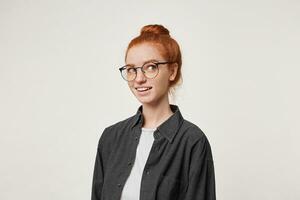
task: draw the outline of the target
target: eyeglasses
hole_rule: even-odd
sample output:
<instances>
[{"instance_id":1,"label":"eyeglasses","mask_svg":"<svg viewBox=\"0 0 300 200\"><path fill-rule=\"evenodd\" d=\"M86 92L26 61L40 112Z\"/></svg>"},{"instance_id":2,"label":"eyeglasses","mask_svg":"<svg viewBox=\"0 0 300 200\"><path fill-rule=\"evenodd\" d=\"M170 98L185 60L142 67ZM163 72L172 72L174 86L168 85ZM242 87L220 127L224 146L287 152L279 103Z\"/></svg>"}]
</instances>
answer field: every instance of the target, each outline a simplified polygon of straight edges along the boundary
<instances>
[{"instance_id":1,"label":"eyeglasses","mask_svg":"<svg viewBox=\"0 0 300 200\"><path fill-rule=\"evenodd\" d=\"M168 64L173 63L175 62L165 61L158 62L154 62L150 61L152 62L147 62L142 65L144 66L138 67L133 67L129 65L125 65L125 66L119 68L119 70L123 79L127 81L134 81L137 76L137 69L140 68L143 73L147 78L152 79L156 77L159 72L159 70L158 66L162 64Z\"/></svg>"}]
</instances>

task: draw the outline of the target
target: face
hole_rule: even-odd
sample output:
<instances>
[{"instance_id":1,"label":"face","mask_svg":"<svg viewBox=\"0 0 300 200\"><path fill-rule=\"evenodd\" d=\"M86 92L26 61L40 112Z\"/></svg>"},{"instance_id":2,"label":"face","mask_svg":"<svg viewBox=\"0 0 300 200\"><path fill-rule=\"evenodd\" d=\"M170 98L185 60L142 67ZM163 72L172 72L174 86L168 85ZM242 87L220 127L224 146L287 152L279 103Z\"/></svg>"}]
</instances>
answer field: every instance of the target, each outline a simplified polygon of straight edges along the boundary
<instances>
[{"instance_id":1,"label":"face","mask_svg":"<svg viewBox=\"0 0 300 200\"><path fill-rule=\"evenodd\" d=\"M137 74L136 79L132 81L128 81L128 85L131 91L139 101L143 104L154 104L161 100L166 99L168 96L169 83L176 77L177 69L177 65L175 64L159 64L158 67L159 72L155 77L151 79L146 77L140 69L137 70ZM158 62L163 61L167 61L161 54L158 47L153 44L147 43L143 43L132 47L128 50L126 60L126 65L130 65L134 67L139 67L148 62L152 60ZM141 87L151 88L143 92L137 89Z\"/></svg>"}]
</instances>

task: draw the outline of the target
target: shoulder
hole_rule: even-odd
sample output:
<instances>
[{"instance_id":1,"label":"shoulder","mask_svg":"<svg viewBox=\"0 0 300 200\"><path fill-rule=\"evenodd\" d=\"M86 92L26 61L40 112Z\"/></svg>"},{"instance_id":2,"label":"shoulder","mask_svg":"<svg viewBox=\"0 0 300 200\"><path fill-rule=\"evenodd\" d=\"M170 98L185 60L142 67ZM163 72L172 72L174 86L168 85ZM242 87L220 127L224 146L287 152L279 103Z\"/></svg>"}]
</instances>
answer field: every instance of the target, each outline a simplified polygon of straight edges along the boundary
<instances>
[{"instance_id":1,"label":"shoulder","mask_svg":"<svg viewBox=\"0 0 300 200\"><path fill-rule=\"evenodd\" d=\"M207 136L201 128L196 124L188 120L184 119L181 129L181 134L180 140L185 141L186 145L187 143L189 147L193 148L196 146L200 146L200 148L207 146L210 148L210 144L209 140Z\"/></svg>"},{"instance_id":2,"label":"shoulder","mask_svg":"<svg viewBox=\"0 0 300 200\"><path fill-rule=\"evenodd\" d=\"M122 120L116 122L105 127L99 139L100 140L106 141L111 140L115 140L119 133L120 133L124 130L125 130L130 127L130 126L133 122L135 115L130 116Z\"/></svg>"},{"instance_id":3,"label":"shoulder","mask_svg":"<svg viewBox=\"0 0 300 200\"><path fill-rule=\"evenodd\" d=\"M124 128L122 129L129 127L133 122L135 115L133 115L131 116L126 118L122 120L116 122L107 126L105 129L107 129L109 131L117 130L121 128Z\"/></svg>"},{"instance_id":4,"label":"shoulder","mask_svg":"<svg viewBox=\"0 0 300 200\"><path fill-rule=\"evenodd\" d=\"M191 140L195 141L205 138L206 136L205 134L199 126L192 122L186 119L185 118L182 125L182 129L185 135L186 136L190 138Z\"/></svg>"},{"instance_id":5,"label":"shoulder","mask_svg":"<svg viewBox=\"0 0 300 200\"><path fill-rule=\"evenodd\" d=\"M203 154L209 160L213 160L212 156L212 152L210 143L208 138L201 128L195 124L187 120L184 121L184 122L188 128L187 129L185 133L191 142L192 154L196 155L196 157L201 155Z\"/></svg>"}]
</instances>

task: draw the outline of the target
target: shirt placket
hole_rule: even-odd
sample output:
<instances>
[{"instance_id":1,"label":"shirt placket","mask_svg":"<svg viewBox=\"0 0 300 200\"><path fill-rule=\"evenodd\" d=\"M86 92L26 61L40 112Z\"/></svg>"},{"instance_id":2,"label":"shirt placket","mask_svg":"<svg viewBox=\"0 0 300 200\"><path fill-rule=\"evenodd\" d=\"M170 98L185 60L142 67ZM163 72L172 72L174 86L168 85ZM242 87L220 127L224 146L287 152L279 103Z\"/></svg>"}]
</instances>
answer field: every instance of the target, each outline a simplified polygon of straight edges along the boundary
<instances>
[{"instance_id":1,"label":"shirt placket","mask_svg":"<svg viewBox=\"0 0 300 200\"><path fill-rule=\"evenodd\" d=\"M153 134L154 134L154 139L153 144L149 153L149 155L145 164L143 172L141 181L140 194L140 200L149 200L155 198L151 195L154 195L155 183L155 177L158 175L154 168L156 162L157 164L157 159L159 158L158 151L159 147L158 149L159 144L158 142L160 138L160 136L158 132L158 130L155 130Z\"/></svg>"},{"instance_id":2,"label":"shirt placket","mask_svg":"<svg viewBox=\"0 0 300 200\"><path fill-rule=\"evenodd\" d=\"M149 155L145 164L141 180L140 193L140 200L154 199L150 196L154 194L154 187L155 182L153 178L153 176L158 175L152 170L155 165L154 163L157 162L158 157L158 152L159 146L158 142L161 138L160 133L159 135L158 130L155 130L153 134L154 134L154 139L153 144L149 153ZM135 160L137 147L141 136L141 127L135 127L134 132L132 140L129 144L131 146L127 164L127 171L125 175L124 173L123 180L116 184L119 189L118 194L118 198L116 199L120 199L121 195L123 189L127 179L130 174L131 171Z\"/></svg>"}]
</instances>

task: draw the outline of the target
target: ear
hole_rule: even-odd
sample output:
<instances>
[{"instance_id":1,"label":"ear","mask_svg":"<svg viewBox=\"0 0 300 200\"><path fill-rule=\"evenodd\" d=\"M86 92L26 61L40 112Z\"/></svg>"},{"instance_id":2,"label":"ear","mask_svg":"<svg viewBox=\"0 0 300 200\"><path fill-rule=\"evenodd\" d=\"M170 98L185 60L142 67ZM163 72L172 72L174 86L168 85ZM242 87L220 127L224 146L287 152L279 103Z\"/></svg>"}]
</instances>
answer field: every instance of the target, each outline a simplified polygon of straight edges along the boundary
<instances>
[{"instance_id":1,"label":"ear","mask_svg":"<svg viewBox=\"0 0 300 200\"><path fill-rule=\"evenodd\" d=\"M178 65L179 64L175 63L171 65L170 68L170 73L171 71L170 75L169 80L172 81L174 80L177 74L178 69Z\"/></svg>"}]
</instances>

